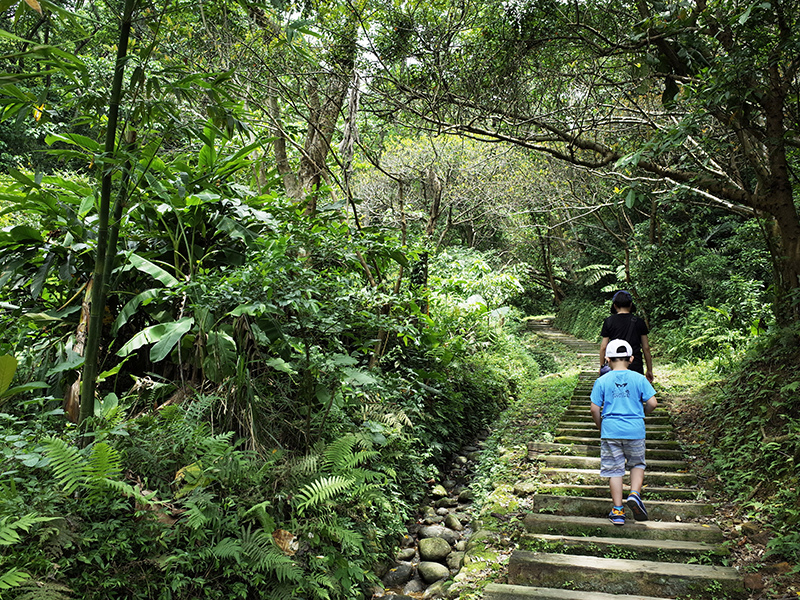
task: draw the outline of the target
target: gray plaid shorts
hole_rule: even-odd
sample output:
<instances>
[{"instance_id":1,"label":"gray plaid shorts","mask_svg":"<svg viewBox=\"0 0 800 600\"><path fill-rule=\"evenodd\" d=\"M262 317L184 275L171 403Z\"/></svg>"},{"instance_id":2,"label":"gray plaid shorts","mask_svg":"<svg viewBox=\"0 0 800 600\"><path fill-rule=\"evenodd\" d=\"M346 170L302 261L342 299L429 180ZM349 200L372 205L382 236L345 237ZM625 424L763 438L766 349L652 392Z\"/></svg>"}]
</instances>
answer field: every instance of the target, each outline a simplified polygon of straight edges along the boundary
<instances>
[{"instance_id":1,"label":"gray plaid shorts","mask_svg":"<svg viewBox=\"0 0 800 600\"><path fill-rule=\"evenodd\" d=\"M645 439L601 439L601 462L600 477L619 477L624 476L626 469L638 468L645 469Z\"/></svg>"}]
</instances>

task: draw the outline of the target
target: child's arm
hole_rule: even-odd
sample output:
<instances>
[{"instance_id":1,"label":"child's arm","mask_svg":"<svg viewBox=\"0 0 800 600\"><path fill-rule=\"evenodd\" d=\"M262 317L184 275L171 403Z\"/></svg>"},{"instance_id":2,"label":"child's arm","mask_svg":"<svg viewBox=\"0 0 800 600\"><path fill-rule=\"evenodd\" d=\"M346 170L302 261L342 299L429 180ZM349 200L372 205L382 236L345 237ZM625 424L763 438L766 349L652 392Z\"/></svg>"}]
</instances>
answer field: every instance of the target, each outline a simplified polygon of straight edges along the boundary
<instances>
[{"instance_id":1,"label":"child's arm","mask_svg":"<svg viewBox=\"0 0 800 600\"><path fill-rule=\"evenodd\" d=\"M654 395L644 403L644 409L645 415L649 415L654 411L658 404L655 396Z\"/></svg>"},{"instance_id":2,"label":"child's arm","mask_svg":"<svg viewBox=\"0 0 800 600\"><path fill-rule=\"evenodd\" d=\"M599 431L601 428L601 408L598 404L591 403L591 414L594 422Z\"/></svg>"}]
</instances>

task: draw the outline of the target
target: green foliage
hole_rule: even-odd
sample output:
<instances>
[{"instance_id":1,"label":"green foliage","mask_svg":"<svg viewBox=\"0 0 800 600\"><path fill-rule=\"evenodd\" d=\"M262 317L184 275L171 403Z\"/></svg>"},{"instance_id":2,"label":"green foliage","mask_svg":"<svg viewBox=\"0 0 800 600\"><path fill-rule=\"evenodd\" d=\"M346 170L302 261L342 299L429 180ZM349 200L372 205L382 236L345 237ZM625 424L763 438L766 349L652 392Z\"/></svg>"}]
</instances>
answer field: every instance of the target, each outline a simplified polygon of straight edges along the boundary
<instances>
[{"instance_id":1,"label":"green foliage","mask_svg":"<svg viewBox=\"0 0 800 600\"><path fill-rule=\"evenodd\" d=\"M557 328L570 333L580 339L599 341L602 324L604 320L609 314L610 300L607 306L600 306L592 304L584 300L566 299L560 306L552 324Z\"/></svg>"},{"instance_id":2,"label":"green foliage","mask_svg":"<svg viewBox=\"0 0 800 600\"><path fill-rule=\"evenodd\" d=\"M771 540L769 548L772 554L794 560L800 558L800 547L796 533L800 518L798 503L800 496L797 463L800 459L800 416L796 399L800 381L796 367L800 358L800 332L796 327L776 331L763 337L749 350L739 366L730 374L721 390L715 394L707 409L709 422L714 424L711 441L715 466L725 487L751 519L767 524L774 528L776 536Z\"/></svg>"}]
</instances>

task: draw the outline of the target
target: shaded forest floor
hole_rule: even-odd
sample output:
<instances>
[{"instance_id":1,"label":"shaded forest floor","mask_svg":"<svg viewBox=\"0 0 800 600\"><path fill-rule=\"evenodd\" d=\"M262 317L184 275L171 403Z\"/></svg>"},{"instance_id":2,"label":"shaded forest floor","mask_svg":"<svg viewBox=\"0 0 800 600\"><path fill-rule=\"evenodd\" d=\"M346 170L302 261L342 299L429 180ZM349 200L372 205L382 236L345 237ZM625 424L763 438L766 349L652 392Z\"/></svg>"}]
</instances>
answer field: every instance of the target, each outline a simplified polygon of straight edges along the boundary
<instances>
[{"instance_id":1,"label":"shaded forest floor","mask_svg":"<svg viewBox=\"0 0 800 600\"><path fill-rule=\"evenodd\" d=\"M528 458L527 443L534 441L552 441L552 434L576 384L580 362L575 353L559 343L530 334L524 336L525 343L535 354L546 353L556 358L560 368L558 374L545 376L534 384L526 397L517 398L497 421L491 436L487 441L472 486L477 493L480 509L476 517L482 529L482 550L476 554L479 558L463 569L457 587L460 600L480 598L483 587L490 582L504 582L507 559L517 546L523 533L522 519L532 506L531 497L525 493L539 481L539 464ZM800 599L800 574L796 565L767 557L767 546L770 536L743 508L725 495L720 478L714 469L708 433L712 428L707 411L703 410L705 396L710 388L720 384L720 376L709 367L696 365L682 366L661 360L655 356L656 389L659 400L669 410L685 455L699 479L699 490L715 507L715 515L708 517L725 531L731 553L727 566L735 567L741 572L754 600Z\"/></svg>"}]
</instances>

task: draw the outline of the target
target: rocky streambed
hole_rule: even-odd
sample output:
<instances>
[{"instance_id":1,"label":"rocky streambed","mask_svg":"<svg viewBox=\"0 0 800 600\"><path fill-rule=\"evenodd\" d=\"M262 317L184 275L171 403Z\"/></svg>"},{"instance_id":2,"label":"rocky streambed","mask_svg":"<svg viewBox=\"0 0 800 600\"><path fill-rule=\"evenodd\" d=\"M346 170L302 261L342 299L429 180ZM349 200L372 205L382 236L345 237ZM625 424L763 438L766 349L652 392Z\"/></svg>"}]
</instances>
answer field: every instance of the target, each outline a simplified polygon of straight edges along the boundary
<instances>
[{"instance_id":1,"label":"rocky streambed","mask_svg":"<svg viewBox=\"0 0 800 600\"><path fill-rule=\"evenodd\" d=\"M473 497L469 484L474 466L478 459L482 443L490 433L485 430L473 444L464 446L452 459L444 471L440 482L433 482L417 514L416 522L410 524L395 560L382 577L384 590L377 591L373 598L392 600L437 598L445 596L452 580L462 568L475 527L473 512L471 508Z\"/></svg>"}]
</instances>

